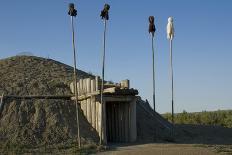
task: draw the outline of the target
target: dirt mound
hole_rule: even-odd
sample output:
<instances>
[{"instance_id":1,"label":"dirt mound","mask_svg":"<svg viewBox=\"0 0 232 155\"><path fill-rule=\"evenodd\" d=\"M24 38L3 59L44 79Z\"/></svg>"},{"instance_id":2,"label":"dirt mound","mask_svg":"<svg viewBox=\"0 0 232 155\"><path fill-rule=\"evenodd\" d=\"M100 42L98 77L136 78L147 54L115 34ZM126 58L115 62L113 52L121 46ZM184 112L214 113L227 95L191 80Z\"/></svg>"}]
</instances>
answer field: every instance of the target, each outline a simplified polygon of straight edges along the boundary
<instances>
[{"instance_id":1,"label":"dirt mound","mask_svg":"<svg viewBox=\"0 0 232 155\"><path fill-rule=\"evenodd\" d=\"M72 101L56 100L12 100L8 99L4 101L4 107L0 115L0 147L6 147L18 145L22 146L33 147L39 146L44 144L51 145L57 144L70 145L76 141L77 134L76 117L75 105ZM66 65L53 60L36 57L26 56L19 56L1 60L0 61L0 94L4 93L6 95L64 95L71 94L69 87L69 85L72 80L72 67ZM98 142L98 137L96 132L88 122L82 113L80 113L80 133L83 143L91 143ZM79 77L87 77L91 76L84 72L78 71Z\"/></svg>"},{"instance_id":2,"label":"dirt mound","mask_svg":"<svg viewBox=\"0 0 232 155\"><path fill-rule=\"evenodd\" d=\"M143 142L167 141L167 140L171 139L171 131L172 125L166 120L157 113L153 111L148 102L142 101L144 100L139 99L137 102L137 131L138 141Z\"/></svg>"},{"instance_id":3,"label":"dirt mound","mask_svg":"<svg viewBox=\"0 0 232 155\"><path fill-rule=\"evenodd\" d=\"M45 145L54 145L69 146L76 142L77 137L76 114L74 102L62 100L14 100L8 99L4 101L4 107L0 115L0 147L6 148L10 146L35 147ZM71 94L69 86L73 78L73 68L69 66L53 60L31 56L17 56L6 59L0 60L0 94L4 93L6 95L69 95ZM170 136L170 131L166 120L162 120L158 114L153 112L148 103L143 101L140 99L137 103L137 123L138 141L147 142L152 142L157 139L162 140ZM79 118L80 118L80 131L82 142L87 144L98 142L98 134L90 125L81 111ZM86 78L92 76L82 71L78 70L78 78Z\"/></svg>"}]
</instances>

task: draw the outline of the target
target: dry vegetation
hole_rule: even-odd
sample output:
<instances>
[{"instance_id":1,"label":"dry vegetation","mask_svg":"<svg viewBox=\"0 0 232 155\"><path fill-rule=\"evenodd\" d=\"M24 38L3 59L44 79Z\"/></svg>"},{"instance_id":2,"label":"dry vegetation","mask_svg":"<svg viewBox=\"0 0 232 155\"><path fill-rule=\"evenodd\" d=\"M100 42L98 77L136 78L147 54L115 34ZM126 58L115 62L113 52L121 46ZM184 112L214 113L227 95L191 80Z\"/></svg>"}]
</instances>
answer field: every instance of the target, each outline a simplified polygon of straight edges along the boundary
<instances>
[{"instance_id":1,"label":"dry vegetation","mask_svg":"<svg viewBox=\"0 0 232 155\"><path fill-rule=\"evenodd\" d=\"M209 112L205 111L201 112L189 113L185 111L184 111L181 113L175 114L175 123L180 124L186 124L205 125L209 125L220 126L225 127L232 128L232 110L219 110L217 111L213 111ZM167 120L171 121L171 114L169 113L167 113L163 115Z\"/></svg>"}]
</instances>

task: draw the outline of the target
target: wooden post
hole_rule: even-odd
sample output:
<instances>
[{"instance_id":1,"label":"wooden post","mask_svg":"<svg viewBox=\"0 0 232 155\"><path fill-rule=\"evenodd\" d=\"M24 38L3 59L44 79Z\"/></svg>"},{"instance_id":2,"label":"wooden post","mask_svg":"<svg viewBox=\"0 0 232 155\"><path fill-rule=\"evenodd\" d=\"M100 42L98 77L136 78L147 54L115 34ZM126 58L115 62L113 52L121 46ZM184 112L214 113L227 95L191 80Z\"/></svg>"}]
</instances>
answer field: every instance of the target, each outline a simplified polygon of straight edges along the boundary
<instances>
[{"instance_id":1,"label":"wooden post","mask_svg":"<svg viewBox=\"0 0 232 155\"><path fill-rule=\"evenodd\" d=\"M92 124L92 119L91 104L91 100L89 97L87 100L87 118L90 124ZM91 91L91 80L92 79L88 78L84 81L86 81L86 93L90 93Z\"/></svg>"},{"instance_id":2,"label":"wooden post","mask_svg":"<svg viewBox=\"0 0 232 155\"><path fill-rule=\"evenodd\" d=\"M129 129L129 103L125 104L125 131L126 137L125 135L126 141L127 142L129 142L129 132L130 134Z\"/></svg>"},{"instance_id":3,"label":"wooden post","mask_svg":"<svg viewBox=\"0 0 232 155\"><path fill-rule=\"evenodd\" d=\"M92 117L92 124L93 128L96 128L96 106L95 97L91 97L91 103ZM91 92L95 92L96 90L96 85L95 80L91 80Z\"/></svg>"},{"instance_id":4,"label":"wooden post","mask_svg":"<svg viewBox=\"0 0 232 155\"><path fill-rule=\"evenodd\" d=\"M96 87L96 91L100 90L99 89L99 76L96 76L95 79Z\"/></svg>"},{"instance_id":5,"label":"wooden post","mask_svg":"<svg viewBox=\"0 0 232 155\"><path fill-rule=\"evenodd\" d=\"M130 142L132 142L136 141L137 137L137 133L136 122L136 103L137 99L135 96L135 99L130 102Z\"/></svg>"},{"instance_id":6,"label":"wooden post","mask_svg":"<svg viewBox=\"0 0 232 155\"><path fill-rule=\"evenodd\" d=\"M107 20L109 20L109 16L108 11L109 13L110 6L109 4L105 4L104 7L105 8L101 11L101 15L100 15L104 22L104 27L103 44L102 61L102 76L101 91L100 90L101 94L101 102L102 106L100 107L102 108L101 111L102 115L101 122L101 129L102 127L101 131L102 135L106 136L104 135L106 134L105 127L105 120L107 120L103 117L105 117L105 112L104 114L105 110L105 102L103 98L104 86L104 82L105 66L105 57L106 41L106 34L107 24ZM103 144L105 141L107 144L107 140L103 141L102 136L100 136L100 144Z\"/></svg>"},{"instance_id":7,"label":"wooden post","mask_svg":"<svg viewBox=\"0 0 232 155\"><path fill-rule=\"evenodd\" d=\"M174 125L174 105L173 92L174 92L173 89L173 70L172 55L172 39L170 39L170 67L171 81L171 88L172 92L171 90L172 94L172 122Z\"/></svg>"},{"instance_id":8,"label":"wooden post","mask_svg":"<svg viewBox=\"0 0 232 155\"><path fill-rule=\"evenodd\" d=\"M104 144L107 144L107 140L106 129L106 102L104 99L102 106L103 106L102 109L102 139Z\"/></svg>"},{"instance_id":9,"label":"wooden post","mask_svg":"<svg viewBox=\"0 0 232 155\"><path fill-rule=\"evenodd\" d=\"M87 115L88 117L87 113L88 109L87 100L83 100L83 102L85 110L85 115L88 121L88 118ZM87 89L86 84L86 79L83 79L83 84L82 95L85 95L86 93L86 87Z\"/></svg>"},{"instance_id":10,"label":"wooden post","mask_svg":"<svg viewBox=\"0 0 232 155\"><path fill-rule=\"evenodd\" d=\"M154 45L154 35L150 36L152 37L152 61L153 59L152 64L153 68L152 66L153 70L152 68L153 82L153 101L154 111L156 111L156 105L155 100L156 102L155 89L155 60Z\"/></svg>"},{"instance_id":11,"label":"wooden post","mask_svg":"<svg viewBox=\"0 0 232 155\"><path fill-rule=\"evenodd\" d=\"M99 102L97 102L98 106L98 126L99 136L101 140L102 138L102 130L101 123L102 113L101 108L102 110L102 104Z\"/></svg>"},{"instance_id":12,"label":"wooden post","mask_svg":"<svg viewBox=\"0 0 232 155\"><path fill-rule=\"evenodd\" d=\"M75 99L76 109L77 128L77 132L78 136L77 134L78 147L81 148L80 132L79 115L79 107L78 102L77 85L77 80L76 63L76 57L75 40L74 28L73 17L75 17L77 15L76 10L73 3L72 3L70 4L69 5L69 14L71 17L72 34L72 40L73 50L74 66L74 89L76 100Z\"/></svg>"},{"instance_id":13,"label":"wooden post","mask_svg":"<svg viewBox=\"0 0 232 155\"><path fill-rule=\"evenodd\" d=\"M80 84L81 83L77 82L77 91L79 95L80 93Z\"/></svg>"},{"instance_id":14,"label":"wooden post","mask_svg":"<svg viewBox=\"0 0 232 155\"><path fill-rule=\"evenodd\" d=\"M99 122L100 118L99 110L100 108L99 107L99 103L100 102L96 101L96 129L99 134L99 138L100 136L100 131L99 127L100 121Z\"/></svg>"}]
</instances>

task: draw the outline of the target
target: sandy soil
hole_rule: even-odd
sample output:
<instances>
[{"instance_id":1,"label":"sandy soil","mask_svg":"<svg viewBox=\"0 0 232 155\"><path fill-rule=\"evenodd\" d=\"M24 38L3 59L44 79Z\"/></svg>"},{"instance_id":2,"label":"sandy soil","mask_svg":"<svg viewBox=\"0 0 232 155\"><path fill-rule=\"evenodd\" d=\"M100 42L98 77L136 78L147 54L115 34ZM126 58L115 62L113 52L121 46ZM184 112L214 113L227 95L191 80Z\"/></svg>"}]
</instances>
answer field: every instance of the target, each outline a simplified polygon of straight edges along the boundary
<instances>
[{"instance_id":1,"label":"sandy soil","mask_svg":"<svg viewBox=\"0 0 232 155\"><path fill-rule=\"evenodd\" d=\"M141 145L121 146L111 146L112 150L110 151L109 151L98 153L98 155L213 155L218 154L209 149L210 148L198 147L190 144L186 145L188 144L141 144Z\"/></svg>"}]
</instances>

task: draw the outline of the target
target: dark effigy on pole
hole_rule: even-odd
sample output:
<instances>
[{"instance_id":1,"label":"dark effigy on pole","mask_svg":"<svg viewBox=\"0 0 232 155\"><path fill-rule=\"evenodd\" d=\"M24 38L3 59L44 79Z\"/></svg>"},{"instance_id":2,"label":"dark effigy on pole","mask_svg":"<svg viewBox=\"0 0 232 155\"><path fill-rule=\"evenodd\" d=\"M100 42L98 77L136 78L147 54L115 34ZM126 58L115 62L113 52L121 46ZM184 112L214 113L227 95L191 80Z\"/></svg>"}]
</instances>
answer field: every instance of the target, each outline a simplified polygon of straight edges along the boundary
<instances>
[{"instance_id":1,"label":"dark effigy on pole","mask_svg":"<svg viewBox=\"0 0 232 155\"><path fill-rule=\"evenodd\" d=\"M74 81L75 81L74 85L75 91L74 90L75 96L76 112L77 128L77 132L78 136L77 134L78 147L81 148L80 131L79 114L79 106L78 99L77 86L76 82L77 84L77 80L76 63L76 54L75 41L74 26L73 17L76 17L77 13L77 10L75 9L75 5L72 3L69 4L69 9L68 13L71 17L72 33L72 39L73 51L74 67Z\"/></svg>"},{"instance_id":2,"label":"dark effigy on pole","mask_svg":"<svg viewBox=\"0 0 232 155\"><path fill-rule=\"evenodd\" d=\"M109 20L109 13L110 5L109 4L105 4L104 7L104 9L102 10L100 15L102 19Z\"/></svg>"},{"instance_id":3,"label":"dark effigy on pole","mask_svg":"<svg viewBox=\"0 0 232 155\"><path fill-rule=\"evenodd\" d=\"M152 34L153 37L156 30L154 22L154 16L149 16L149 33L153 33Z\"/></svg>"},{"instance_id":4,"label":"dark effigy on pole","mask_svg":"<svg viewBox=\"0 0 232 155\"><path fill-rule=\"evenodd\" d=\"M71 17L72 16L76 17L77 13L77 9L76 11L74 4L72 3L69 4L69 9L68 13Z\"/></svg>"}]
</instances>

